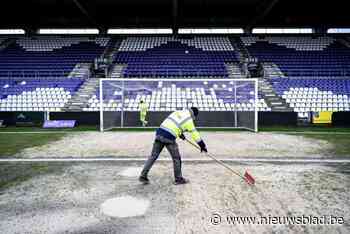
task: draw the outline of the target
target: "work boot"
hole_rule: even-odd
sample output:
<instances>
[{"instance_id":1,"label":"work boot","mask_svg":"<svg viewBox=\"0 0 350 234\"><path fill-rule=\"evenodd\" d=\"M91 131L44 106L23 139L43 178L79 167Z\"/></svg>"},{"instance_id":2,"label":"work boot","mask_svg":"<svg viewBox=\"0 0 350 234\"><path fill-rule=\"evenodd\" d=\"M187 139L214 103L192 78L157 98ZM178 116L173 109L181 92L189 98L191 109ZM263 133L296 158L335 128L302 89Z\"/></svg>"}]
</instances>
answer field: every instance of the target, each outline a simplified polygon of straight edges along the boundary
<instances>
[{"instance_id":1,"label":"work boot","mask_svg":"<svg viewBox=\"0 0 350 234\"><path fill-rule=\"evenodd\" d=\"M174 184L175 185L177 185L189 183L189 180L182 177L183 178L175 179Z\"/></svg>"},{"instance_id":2,"label":"work boot","mask_svg":"<svg viewBox=\"0 0 350 234\"><path fill-rule=\"evenodd\" d=\"M144 184L149 184L149 182L150 182L148 178L144 176L140 176L139 179L140 182Z\"/></svg>"}]
</instances>

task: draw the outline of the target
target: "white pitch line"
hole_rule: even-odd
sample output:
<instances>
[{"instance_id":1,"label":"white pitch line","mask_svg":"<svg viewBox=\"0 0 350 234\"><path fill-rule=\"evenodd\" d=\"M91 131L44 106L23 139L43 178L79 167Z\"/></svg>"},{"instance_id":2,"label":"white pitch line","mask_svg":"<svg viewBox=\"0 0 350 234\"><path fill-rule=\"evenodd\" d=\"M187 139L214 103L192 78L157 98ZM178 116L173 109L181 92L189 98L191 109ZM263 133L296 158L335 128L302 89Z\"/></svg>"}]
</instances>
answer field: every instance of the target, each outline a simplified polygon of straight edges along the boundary
<instances>
[{"instance_id":1,"label":"white pitch line","mask_svg":"<svg viewBox=\"0 0 350 234\"><path fill-rule=\"evenodd\" d=\"M51 131L45 132L45 131L29 132L1 132L0 130L0 134L44 134L51 133L49 134L54 133L82 133L80 132L76 132L78 131L72 132L74 131L70 132L72 131ZM86 131L81 131L84 132Z\"/></svg>"},{"instance_id":2,"label":"white pitch line","mask_svg":"<svg viewBox=\"0 0 350 234\"><path fill-rule=\"evenodd\" d=\"M350 132L331 132L323 131L319 132L307 131L302 132L294 131L260 131L260 133L266 133L285 134L295 134L295 135L299 134L303 134L308 135L306 134L315 135L350 135ZM95 130L88 130L84 131L0 131L0 134L39 134L58 133L77 133L93 132L100 133L99 131ZM116 131L116 132L125 131L129 131L126 129L121 129L120 131ZM234 131L230 132L226 131L229 133L239 133L241 132ZM206 130L202 130L202 132L207 132Z\"/></svg>"},{"instance_id":3,"label":"white pitch line","mask_svg":"<svg viewBox=\"0 0 350 234\"><path fill-rule=\"evenodd\" d=\"M131 158L33 158L29 159L21 158L1 158L0 161L4 163L11 162L145 162L146 158L136 157ZM292 159L288 158L284 159L279 158L273 159L275 158L239 158L229 159L221 158L220 161L229 163L232 162L240 162L275 163L350 163L350 159L332 159L312 158L308 159L304 158L300 159ZM214 162L210 159L194 158L188 159L182 159L183 162ZM172 162L172 159L158 159L158 161L165 162Z\"/></svg>"},{"instance_id":4,"label":"white pitch line","mask_svg":"<svg viewBox=\"0 0 350 234\"><path fill-rule=\"evenodd\" d=\"M320 132L314 131L306 131L302 132L292 131L274 131L268 132L270 131L265 132L263 131L260 133L270 133L287 134L303 134L308 135L306 134L314 135L318 135L316 134L323 135L350 135L350 132L328 132L324 131Z\"/></svg>"}]
</instances>

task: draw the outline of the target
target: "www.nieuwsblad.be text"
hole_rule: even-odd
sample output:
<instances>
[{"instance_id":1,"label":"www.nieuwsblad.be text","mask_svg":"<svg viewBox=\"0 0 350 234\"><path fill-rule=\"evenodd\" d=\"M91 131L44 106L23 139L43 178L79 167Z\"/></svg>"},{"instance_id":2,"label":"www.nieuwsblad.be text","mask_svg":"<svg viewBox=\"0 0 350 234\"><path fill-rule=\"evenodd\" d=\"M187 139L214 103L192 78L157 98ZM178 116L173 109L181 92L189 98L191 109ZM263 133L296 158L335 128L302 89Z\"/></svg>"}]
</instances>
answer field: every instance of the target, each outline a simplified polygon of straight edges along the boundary
<instances>
[{"instance_id":1,"label":"www.nieuwsblad.be text","mask_svg":"<svg viewBox=\"0 0 350 234\"><path fill-rule=\"evenodd\" d=\"M257 217L251 216L241 216L225 215L221 215L217 213L213 213L209 220L212 225L220 225L224 224L235 225L340 225L344 224L344 218L331 215L315 216L310 215L290 216L272 216L270 215Z\"/></svg>"}]
</instances>

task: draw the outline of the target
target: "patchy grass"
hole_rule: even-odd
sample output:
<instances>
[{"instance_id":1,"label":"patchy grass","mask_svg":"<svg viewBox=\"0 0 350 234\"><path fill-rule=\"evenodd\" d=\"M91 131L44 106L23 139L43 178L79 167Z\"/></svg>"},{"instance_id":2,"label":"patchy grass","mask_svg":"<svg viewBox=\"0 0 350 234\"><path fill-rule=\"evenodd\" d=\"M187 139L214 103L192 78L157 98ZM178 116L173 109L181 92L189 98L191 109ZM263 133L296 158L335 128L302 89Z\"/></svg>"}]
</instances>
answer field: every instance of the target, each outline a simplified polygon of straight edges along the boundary
<instances>
[{"instance_id":1,"label":"patchy grass","mask_svg":"<svg viewBox=\"0 0 350 234\"><path fill-rule=\"evenodd\" d=\"M11 156L17 153L26 148L44 145L51 142L56 141L62 138L65 134L66 133L52 133L44 134L46 133L40 134L31 133L21 134L8 134L2 133L4 134L0 134L0 156L4 157L5 156Z\"/></svg>"},{"instance_id":2,"label":"patchy grass","mask_svg":"<svg viewBox=\"0 0 350 234\"><path fill-rule=\"evenodd\" d=\"M333 145L332 149L327 152L329 155L336 156L350 156L350 134L342 134L344 135L336 134L315 134L309 135L311 134L305 134L304 137L314 139L327 141Z\"/></svg>"},{"instance_id":3,"label":"patchy grass","mask_svg":"<svg viewBox=\"0 0 350 234\"><path fill-rule=\"evenodd\" d=\"M289 126L291 127L285 126L279 126L263 127L259 127L259 131L266 132L275 132L273 131L280 132L333 132L350 133L350 128L348 127L334 127L327 125L312 125L314 126L299 127Z\"/></svg>"},{"instance_id":4,"label":"patchy grass","mask_svg":"<svg viewBox=\"0 0 350 234\"><path fill-rule=\"evenodd\" d=\"M45 163L39 162L41 163L0 163L0 192L14 186L16 186L34 177L49 173L56 173L62 170L65 164L57 163Z\"/></svg>"},{"instance_id":5,"label":"patchy grass","mask_svg":"<svg viewBox=\"0 0 350 234\"><path fill-rule=\"evenodd\" d=\"M33 127L12 127L0 128L0 156L11 156L26 148L44 145L61 139L64 135L89 131L98 132L98 126L79 126L73 129L45 129ZM304 127L288 127L284 126L264 127L259 128L259 132L283 132L287 134L295 134L302 135L309 138L326 140L334 146L331 151L326 153L337 156L350 156L350 128L345 128L333 127L325 125L314 125L316 126ZM155 128L126 128L122 129L115 129L112 131L120 132L127 131L132 132L155 131ZM201 131L229 131L243 131L245 130L218 128L197 128ZM19 132L17 133L7 133L5 132ZM32 132L41 132L39 133L30 133Z\"/></svg>"}]
</instances>

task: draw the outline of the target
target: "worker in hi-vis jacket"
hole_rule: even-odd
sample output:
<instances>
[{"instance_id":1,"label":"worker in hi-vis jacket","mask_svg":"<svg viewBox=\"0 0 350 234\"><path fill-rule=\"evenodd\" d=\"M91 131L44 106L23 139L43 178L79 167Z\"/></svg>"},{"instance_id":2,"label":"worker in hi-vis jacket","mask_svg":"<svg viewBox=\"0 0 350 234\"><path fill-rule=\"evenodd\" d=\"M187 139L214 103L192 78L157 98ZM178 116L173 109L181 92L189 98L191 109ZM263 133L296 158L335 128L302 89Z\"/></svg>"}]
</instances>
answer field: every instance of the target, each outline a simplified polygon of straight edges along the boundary
<instances>
[{"instance_id":1,"label":"worker in hi-vis jacket","mask_svg":"<svg viewBox=\"0 0 350 234\"><path fill-rule=\"evenodd\" d=\"M141 100L139 105L140 113L140 120L141 122L143 127L145 127L146 126L148 122L146 121L146 117L148 109L148 107L146 103L142 100Z\"/></svg>"},{"instance_id":2,"label":"worker in hi-vis jacket","mask_svg":"<svg viewBox=\"0 0 350 234\"><path fill-rule=\"evenodd\" d=\"M199 133L196 129L194 123L195 117L197 117L199 112L196 107L192 107L186 110L176 111L172 113L163 121L161 125L156 131L156 135L155 140L153 144L152 152L150 156L146 162L139 178L139 181L145 184L149 183L148 177L148 173L164 147L166 147L170 154L173 160L173 163L175 180L174 184L184 184L189 182L182 176L181 163L181 158L176 140L178 138L185 140L184 132L189 132L192 138L200 147L202 152L207 152L206 146Z\"/></svg>"}]
</instances>

